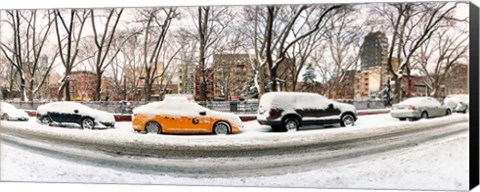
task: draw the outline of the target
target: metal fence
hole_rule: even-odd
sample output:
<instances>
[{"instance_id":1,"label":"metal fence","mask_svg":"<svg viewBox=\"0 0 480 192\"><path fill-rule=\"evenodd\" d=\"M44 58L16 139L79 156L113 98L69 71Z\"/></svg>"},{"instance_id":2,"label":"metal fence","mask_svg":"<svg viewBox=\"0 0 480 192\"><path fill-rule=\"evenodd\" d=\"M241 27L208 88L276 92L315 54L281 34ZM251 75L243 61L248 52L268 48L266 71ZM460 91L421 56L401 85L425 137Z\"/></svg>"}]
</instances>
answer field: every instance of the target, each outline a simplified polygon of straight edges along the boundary
<instances>
[{"instance_id":1,"label":"metal fence","mask_svg":"<svg viewBox=\"0 0 480 192\"><path fill-rule=\"evenodd\" d=\"M197 102L201 105L212 110L224 112L232 112L238 114L255 114L257 111L259 105L258 101L208 101L206 102ZM149 103L144 101L131 101L127 102L109 101L76 101L95 109L106 111L113 113L124 114L131 114L133 108ZM386 107L383 100L351 101L338 101L341 102L352 104L359 110L372 109L383 109ZM31 102L11 101L7 101L18 108L26 110L36 110L38 106L48 103L50 101L35 101Z\"/></svg>"}]
</instances>

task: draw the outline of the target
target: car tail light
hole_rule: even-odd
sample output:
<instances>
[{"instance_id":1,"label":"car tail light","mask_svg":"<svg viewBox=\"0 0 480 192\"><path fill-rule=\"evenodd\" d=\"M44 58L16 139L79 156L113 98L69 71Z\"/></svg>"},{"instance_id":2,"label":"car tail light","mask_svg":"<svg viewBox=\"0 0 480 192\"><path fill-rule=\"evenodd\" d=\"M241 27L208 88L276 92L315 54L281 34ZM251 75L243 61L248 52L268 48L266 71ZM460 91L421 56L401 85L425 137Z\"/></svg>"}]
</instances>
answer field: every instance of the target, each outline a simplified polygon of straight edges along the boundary
<instances>
[{"instance_id":1,"label":"car tail light","mask_svg":"<svg viewBox=\"0 0 480 192\"><path fill-rule=\"evenodd\" d=\"M274 117L278 115L278 111L274 109L270 109L269 111L269 115L270 117Z\"/></svg>"},{"instance_id":2,"label":"car tail light","mask_svg":"<svg viewBox=\"0 0 480 192\"><path fill-rule=\"evenodd\" d=\"M417 108L414 106L410 105L408 109L411 110L415 110Z\"/></svg>"}]
</instances>

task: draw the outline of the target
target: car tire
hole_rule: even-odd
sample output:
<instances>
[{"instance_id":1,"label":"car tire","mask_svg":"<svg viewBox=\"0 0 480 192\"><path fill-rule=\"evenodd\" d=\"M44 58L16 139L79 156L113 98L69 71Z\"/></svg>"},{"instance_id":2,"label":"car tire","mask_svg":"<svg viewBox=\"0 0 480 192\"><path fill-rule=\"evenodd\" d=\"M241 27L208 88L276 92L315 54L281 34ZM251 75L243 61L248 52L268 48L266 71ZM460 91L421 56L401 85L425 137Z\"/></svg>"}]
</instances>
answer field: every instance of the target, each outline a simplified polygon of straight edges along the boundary
<instances>
[{"instance_id":1,"label":"car tire","mask_svg":"<svg viewBox=\"0 0 480 192\"><path fill-rule=\"evenodd\" d=\"M451 110L449 109L447 109L446 112L446 114L444 115L448 116L452 114Z\"/></svg>"},{"instance_id":2,"label":"car tire","mask_svg":"<svg viewBox=\"0 0 480 192\"><path fill-rule=\"evenodd\" d=\"M407 119L405 118L399 118L400 121L405 121Z\"/></svg>"},{"instance_id":3,"label":"car tire","mask_svg":"<svg viewBox=\"0 0 480 192\"><path fill-rule=\"evenodd\" d=\"M421 114L420 120L421 119L428 119L429 117L428 113L425 111L424 110Z\"/></svg>"},{"instance_id":4,"label":"car tire","mask_svg":"<svg viewBox=\"0 0 480 192\"><path fill-rule=\"evenodd\" d=\"M160 124L154 121L149 121L151 122L146 123L145 128L144 127L145 131L146 134L150 133L154 133L159 134L161 133L161 128Z\"/></svg>"},{"instance_id":5,"label":"car tire","mask_svg":"<svg viewBox=\"0 0 480 192\"><path fill-rule=\"evenodd\" d=\"M4 113L1 118L3 120L9 121L10 119L9 120L9 115L6 113Z\"/></svg>"},{"instance_id":6,"label":"car tire","mask_svg":"<svg viewBox=\"0 0 480 192\"><path fill-rule=\"evenodd\" d=\"M81 123L81 127L84 129L94 129L95 125L95 123L93 119L89 118L86 118L82 119Z\"/></svg>"},{"instance_id":7,"label":"car tire","mask_svg":"<svg viewBox=\"0 0 480 192\"><path fill-rule=\"evenodd\" d=\"M52 122L51 118L47 116L42 116L39 120L41 121L39 122L43 125L46 125L51 126Z\"/></svg>"},{"instance_id":8,"label":"car tire","mask_svg":"<svg viewBox=\"0 0 480 192\"><path fill-rule=\"evenodd\" d=\"M231 128L229 124L228 123L223 121L218 121L220 122L215 123L212 129L212 132L217 135L225 135L229 133L230 133Z\"/></svg>"},{"instance_id":9,"label":"car tire","mask_svg":"<svg viewBox=\"0 0 480 192\"><path fill-rule=\"evenodd\" d=\"M297 131L299 129L300 125L299 120L297 118L293 117L286 117L283 121L283 127L284 131Z\"/></svg>"},{"instance_id":10,"label":"car tire","mask_svg":"<svg viewBox=\"0 0 480 192\"><path fill-rule=\"evenodd\" d=\"M354 125L355 119L353 115L349 114L346 114L342 116L341 119L340 123L341 127L349 127Z\"/></svg>"}]
</instances>

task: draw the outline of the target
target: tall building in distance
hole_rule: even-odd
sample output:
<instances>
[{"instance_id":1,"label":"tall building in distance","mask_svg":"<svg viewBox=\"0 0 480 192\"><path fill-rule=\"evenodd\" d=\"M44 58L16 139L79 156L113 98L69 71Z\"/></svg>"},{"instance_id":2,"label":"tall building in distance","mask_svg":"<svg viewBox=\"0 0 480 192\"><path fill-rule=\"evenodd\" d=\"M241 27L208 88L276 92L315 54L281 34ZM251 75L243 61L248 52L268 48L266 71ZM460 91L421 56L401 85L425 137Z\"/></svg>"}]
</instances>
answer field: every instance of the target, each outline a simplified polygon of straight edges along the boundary
<instances>
[{"instance_id":1,"label":"tall building in distance","mask_svg":"<svg viewBox=\"0 0 480 192\"><path fill-rule=\"evenodd\" d=\"M378 97L381 93L380 93L388 80L390 76L387 64L388 60L388 40L384 33L378 31L369 33L364 37L364 41L361 47L361 53L360 51L361 61L360 66L361 71L358 73L356 73L357 79L355 87L355 99L362 99L362 100L374 97ZM398 60L393 58L392 63L393 69L398 68Z\"/></svg>"},{"instance_id":2,"label":"tall building in distance","mask_svg":"<svg viewBox=\"0 0 480 192\"><path fill-rule=\"evenodd\" d=\"M370 67L379 66L384 66L387 64L388 54L388 40L384 33L379 31L375 32L368 33L364 38L364 42L361 46L361 70L366 70Z\"/></svg>"},{"instance_id":3,"label":"tall building in distance","mask_svg":"<svg viewBox=\"0 0 480 192\"><path fill-rule=\"evenodd\" d=\"M178 66L176 75L178 78L178 93L183 94L189 94L193 95L195 92L195 71L197 67L197 65L193 64L182 64Z\"/></svg>"}]
</instances>

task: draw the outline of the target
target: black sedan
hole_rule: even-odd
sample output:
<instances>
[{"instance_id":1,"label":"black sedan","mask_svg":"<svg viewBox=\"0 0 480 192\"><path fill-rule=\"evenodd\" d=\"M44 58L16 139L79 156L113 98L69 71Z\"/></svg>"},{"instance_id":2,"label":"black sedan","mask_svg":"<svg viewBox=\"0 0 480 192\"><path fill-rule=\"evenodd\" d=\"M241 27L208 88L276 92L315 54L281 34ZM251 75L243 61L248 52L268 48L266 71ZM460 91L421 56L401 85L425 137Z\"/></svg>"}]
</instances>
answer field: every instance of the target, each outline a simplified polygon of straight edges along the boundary
<instances>
[{"instance_id":1,"label":"black sedan","mask_svg":"<svg viewBox=\"0 0 480 192\"><path fill-rule=\"evenodd\" d=\"M115 120L113 114L107 112L94 109L76 102L53 102L46 104L42 105L37 108L37 121L42 124L49 125L53 123L72 123L79 124L82 128L87 129L92 129L98 126L112 127L113 128L115 124Z\"/></svg>"}]
</instances>

